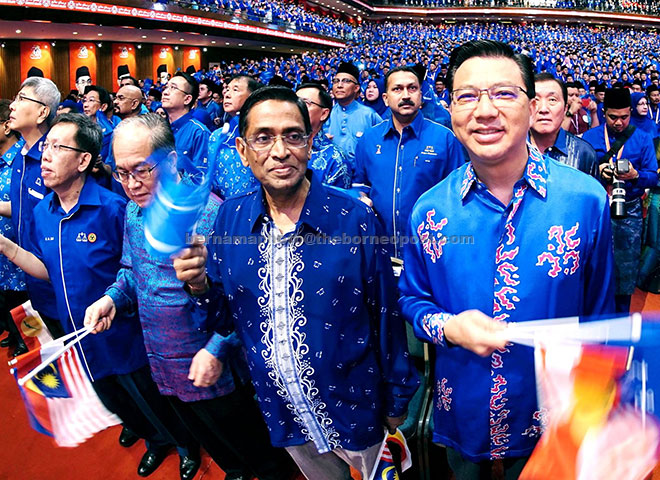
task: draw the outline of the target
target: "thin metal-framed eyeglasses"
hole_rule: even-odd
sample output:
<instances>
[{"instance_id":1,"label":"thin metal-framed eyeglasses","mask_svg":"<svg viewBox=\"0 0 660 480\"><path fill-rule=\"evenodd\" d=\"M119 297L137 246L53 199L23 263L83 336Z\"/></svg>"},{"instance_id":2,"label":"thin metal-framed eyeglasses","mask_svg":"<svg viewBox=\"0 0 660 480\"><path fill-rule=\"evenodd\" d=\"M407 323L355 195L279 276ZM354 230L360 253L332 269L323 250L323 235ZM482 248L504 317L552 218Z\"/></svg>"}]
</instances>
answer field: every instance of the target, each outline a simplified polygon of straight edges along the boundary
<instances>
[{"instance_id":1,"label":"thin metal-framed eyeglasses","mask_svg":"<svg viewBox=\"0 0 660 480\"><path fill-rule=\"evenodd\" d=\"M281 139L288 148L305 148L308 144L309 135L298 132L289 132L282 135L270 135L263 133L248 137L246 140L247 145L253 150L258 152L269 151L274 145L277 139Z\"/></svg>"},{"instance_id":2,"label":"thin metal-framed eyeglasses","mask_svg":"<svg viewBox=\"0 0 660 480\"><path fill-rule=\"evenodd\" d=\"M61 144L55 143L50 143L45 141L42 146L42 153L43 153L50 149L53 153L58 154L62 149L79 152L80 153L87 153L87 151L79 148Z\"/></svg>"},{"instance_id":3,"label":"thin metal-framed eyeglasses","mask_svg":"<svg viewBox=\"0 0 660 480\"><path fill-rule=\"evenodd\" d=\"M148 180L151 176L152 172L158 165L157 163L149 167L139 167L133 170L133 171L113 170L112 175L117 181L123 184L127 184L131 177L137 182L143 182Z\"/></svg>"},{"instance_id":4,"label":"thin metal-framed eyeglasses","mask_svg":"<svg viewBox=\"0 0 660 480\"><path fill-rule=\"evenodd\" d=\"M184 90L174 85L171 81L168 83L162 88L163 92L168 90L171 89L177 90L185 95L191 95L191 93Z\"/></svg>"},{"instance_id":5,"label":"thin metal-framed eyeglasses","mask_svg":"<svg viewBox=\"0 0 660 480\"><path fill-rule=\"evenodd\" d=\"M320 104L311 100L304 98L300 98L307 106L314 105L315 105L321 108L327 108Z\"/></svg>"},{"instance_id":6,"label":"thin metal-framed eyeglasses","mask_svg":"<svg viewBox=\"0 0 660 480\"><path fill-rule=\"evenodd\" d=\"M464 88L456 89L451 92L451 98L454 105L462 109L475 109L481 98L482 93L486 93L491 102L496 108L509 106L515 103L520 96L521 92L527 95L527 91L522 87L515 85L495 85L486 89L468 88Z\"/></svg>"},{"instance_id":7,"label":"thin metal-framed eyeglasses","mask_svg":"<svg viewBox=\"0 0 660 480\"><path fill-rule=\"evenodd\" d=\"M333 79L333 83L341 83L346 85L352 83L356 85L360 85L355 81L351 79L345 77L343 78L335 78Z\"/></svg>"},{"instance_id":8,"label":"thin metal-framed eyeglasses","mask_svg":"<svg viewBox=\"0 0 660 480\"><path fill-rule=\"evenodd\" d=\"M27 96L19 92L13 100L14 103L22 102L26 100L39 104L43 106L48 107L49 106L45 103L41 101Z\"/></svg>"}]
</instances>

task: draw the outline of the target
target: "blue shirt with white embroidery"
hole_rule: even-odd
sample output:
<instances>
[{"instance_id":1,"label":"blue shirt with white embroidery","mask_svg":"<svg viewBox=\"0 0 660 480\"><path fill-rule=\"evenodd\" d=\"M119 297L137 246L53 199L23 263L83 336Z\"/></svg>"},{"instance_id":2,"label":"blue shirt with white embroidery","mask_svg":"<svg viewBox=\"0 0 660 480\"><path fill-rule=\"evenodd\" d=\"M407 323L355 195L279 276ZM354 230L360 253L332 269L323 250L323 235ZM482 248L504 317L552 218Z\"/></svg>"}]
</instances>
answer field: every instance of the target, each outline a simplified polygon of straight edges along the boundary
<instances>
[{"instance_id":1,"label":"blue shirt with white embroidery","mask_svg":"<svg viewBox=\"0 0 660 480\"><path fill-rule=\"evenodd\" d=\"M238 129L239 116L237 115L229 120L222 128L215 131L211 136L209 143L209 156L210 162L215 168L212 191L221 198L229 198L256 189L259 183L252 173L251 169L243 165L235 145Z\"/></svg>"},{"instance_id":2,"label":"blue shirt with white embroidery","mask_svg":"<svg viewBox=\"0 0 660 480\"><path fill-rule=\"evenodd\" d=\"M0 201L10 201L10 192L12 169L13 160L18 156L25 143L26 142L22 138L12 145L0 159ZM0 258L0 290L22 291L26 290L25 274L6 257L3 254ZM11 240L16 241L15 229L10 218L0 216L0 231L2 235Z\"/></svg>"},{"instance_id":3,"label":"blue shirt with white embroidery","mask_svg":"<svg viewBox=\"0 0 660 480\"><path fill-rule=\"evenodd\" d=\"M401 237L409 235L408 224L411 210L420 195L438 183L454 170L465 163L465 156L463 148L451 130L425 118L420 112L409 126L404 127L401 135L396 129L391 118L367 130L364 135L358 142L356 150L356 171L352 185L357 189L365 192L373 202L374 208L383 221L386 233L397 240L394 244L394 256L401 258Z\"/></svg>"},{"instance_id":4,"label":"blue shirt with white embroidery","mask_svg":"<svg viewBox=\"0 0 660 480\"><path fill-rule=\"evenodd\" d=\"M340 148L334 144L320 131L313 139L312 151L309 158L308 168L314 171L322 183L340 188L347 189L351 187L351 170L345 155Z\"/></svg>"},{"instance_id":5,"label":"blue shirt with white embroidery","mask_svg":"<svg viewBox=\"0 0 660 480\"><path fill-rule=\"evenodd\" d=\"M267 214L262 191L258 190L226 201L220 209L215 231L217 236L208 241L209 257L207 267L213 288L204 296L198 298L198 305L207 308L216 327L235 328L246 347L252 379L274 446L291 446L313 441L319 454L338 448L359 451L382 441L384 416L402 416L418 385L416 371L407 352L405 323L398 310L396 287L387 250L373 242L381 233L372 210L337 189L322 185L316 177L308 173L311 186L294 231L282 234ZM214 316L220 291L224 291L228 305L228 317Z\"/></svg>"},{"instance_id":6,"label":"blue shirt with white embroidery","mask_svg":"<svg viewBox=\"0 0 660 480\"><path fill-rule=\"evenodd\" d=\"M609 314L614 311L614 265L608 199L601 185L594 179L570 167L543 156L530 145L530 154L523 176L513 187L513 197L508 205L503 205L477 177L470 162L454 172L439 184L421 196L412 211L410 226L416 241L405 247L403 273L400 283L402 311L420 339L436 345L434 420L434 441L456 449L472 462L509 457L522 457L530 454L546 422L546 412L537 407L533 348L512 344L483 358L461 347L447 347L442 328L450 316L471 309L476 309L499 320L513 322L583 315Z\"/></svg>"}]
</instances>

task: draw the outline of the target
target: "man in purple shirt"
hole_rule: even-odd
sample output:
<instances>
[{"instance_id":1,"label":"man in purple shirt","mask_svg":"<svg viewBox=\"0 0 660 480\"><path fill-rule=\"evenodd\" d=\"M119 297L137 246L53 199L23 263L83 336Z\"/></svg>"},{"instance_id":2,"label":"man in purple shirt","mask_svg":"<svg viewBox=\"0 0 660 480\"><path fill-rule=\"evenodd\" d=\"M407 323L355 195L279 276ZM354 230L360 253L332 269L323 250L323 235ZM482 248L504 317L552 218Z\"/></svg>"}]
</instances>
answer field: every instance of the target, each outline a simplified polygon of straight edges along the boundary
<instances>
[{"instance_id":1,"label":"man in purple shirt","mask_svg":"<svg viewBox=\"0 0 660 480\"><path fill-rule=\"evenodd\" d=\"M290 470L286 462L286 452L271 447L267 430L254 399L248 379L244 351L235 334L227 337L197 328L205 316L183 289L183 283L177 279L171 259L152 256L146 250L143 226L143 209L150 204L158 182L159 168L169 168L176 159L174 135L168 125L159 115L151 113L123 121L114 131L113 148L116 163L115 178L121 182L130 201L126 213L122 262L123 267L118 274L116 282L106 290L106 295L89 307L86 314L86 325L97 325L97 332L109 328L116 312L137 305L152 375L161 393L167 397L177 413L208 453L226 473L226 479L237 480L255 474L262 480L286 479ZM221 202L212 195L196 226L197 234L210 235ZM221 375L221 360L226 367ZM159 164L154 158L162 158Z\"/></svg>"}]
</instances>

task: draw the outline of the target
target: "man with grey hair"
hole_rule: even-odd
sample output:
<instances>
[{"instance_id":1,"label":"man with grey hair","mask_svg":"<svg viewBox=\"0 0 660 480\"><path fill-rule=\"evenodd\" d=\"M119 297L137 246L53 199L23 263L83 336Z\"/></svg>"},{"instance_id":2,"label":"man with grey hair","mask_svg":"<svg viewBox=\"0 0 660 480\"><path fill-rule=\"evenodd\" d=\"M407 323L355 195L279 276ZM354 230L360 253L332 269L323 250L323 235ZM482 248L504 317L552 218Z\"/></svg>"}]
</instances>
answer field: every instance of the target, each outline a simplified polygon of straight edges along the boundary
<instances>
[{"instance_id":1,"label":"man with grey hair","mask_svg":"<svg viewBox=\"0 0 660 480\"><path fill-rule=\"evenodd\" d=\"M167 122L157 114L150 113L122 121L115 129L112 144L116 165L113 175L122 185L129 200L125 220L122 265L114 284L110 286L102 297L87 309L85 324L95 326L97 332L109 328L115 315L137 306L152 374L161 394L166 397L189 429L213 459L226 473L226 479L249 478L254 472L261 480L284 479L288 470L285 453L270 446L268 432L253 397L242 346L235 335L224 337L215 332L198 329L201 311L183 289L183 284L176 277L172 259L155 257L146 250L142 211L151 204L160 177L169 169L175 169L177 158L174 136ZM211 196L196 226L196 233L210 235L220 203L216 196ZM228 366L221 375L221 361Z\"/></svg>"},{"instance_id":2,"label":"man with grey hair","mask_svg":"<svg viewBox=\"0 0 660 480\"><path fill-rule=\"evenodd\" d=\"M20 133L25 141L24 147L14 160L12 167L10 194L10 202L0 202L0 214L12 218L18 245L23 247L28 241L28 223L33 216L33 210L50 190L43 184L41 173L41 165L42 147L51 124L55 117L61 98L58 88L51 80L40 77L29 77L23 83L18 93L10 105L9 128ZM27 276L26 281L32 305L40 314L46 325L54 337L61 336L63 332L59 322L54 292L50 283Z\"/></svg>"}]
</instances>

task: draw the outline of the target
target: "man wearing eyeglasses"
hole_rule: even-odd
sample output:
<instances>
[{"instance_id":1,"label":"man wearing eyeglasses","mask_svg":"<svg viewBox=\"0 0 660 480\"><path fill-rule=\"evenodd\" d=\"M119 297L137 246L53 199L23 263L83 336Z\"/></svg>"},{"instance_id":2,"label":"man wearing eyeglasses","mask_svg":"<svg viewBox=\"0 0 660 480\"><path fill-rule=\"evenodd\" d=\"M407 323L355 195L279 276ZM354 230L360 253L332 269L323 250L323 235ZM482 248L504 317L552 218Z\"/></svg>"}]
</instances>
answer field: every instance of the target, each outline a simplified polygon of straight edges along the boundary
<instances>
[{"instance_id":1,"label":"man wearing eyeglasses","mask_svg":"<svg viewBox=\"0 0 660 480\"><path fill-rule=\"evenodd\" d=\"M40 77L30 77L24 81L16 97L10 105L9 128L20 133L25 141L23 148L15 158L12 167L10 191L10 202L0 202L0 214L12 218L18 245L23 246L29 241L28 225L34 215L34 209L49 191L43 182L40 165L43 145L51 123L55 118L57 108L61 98L58 88L51 80ZM27 276L26 281L32 306L37 310L54 337L61 336L63 332L58 317L53 288L50 283Z\"/></svg>"},{"instance_id":2,"label":"man wearing eyeglasses","mask_svg":"<svg viewBox=\"0 0 660 480\"><path fill-rule=\"evenodd\" d=\"M368 128L381 122L382 118L372 109L356 101L360 94L359 71L357 67L351 63L343 62L339 67L332 83L332 93L336 102L330 115L329 127L327 132L332 140L346 155L351 167L351 176L355 169L355 150L357 142Z\"/></svg>"},{"instance_id":3,"label":"man wearing eyeglasses","mask_svg":"<svg viewBox=\"0 0 660 480\"><path fill-rule=\"evenodd\" d=\"M404 268L399 287L401 291L400 307L420 339L435 345L437 398L434 408L434 441L447 446L448 461L458 480L489 478L493 460L503 460L506 478L518 478L544 427L546 413L537 405L533 349L508 342L505 335L506 322L522 322L539 319L608 314L614 312L613 279L614 269L608 199L596 179L546 157L526 141L536 107L533 66L528 57L515 53L509 45L491 40L480 40L465 43L453 51L446 83L451 92L452 129L469 154L470 162L451 173L448 177L420 197L411 214L410 229L417 238L404 249Z\"/></svg>"},{"instance_id":4,"label":"man wearing eyeglasses","mask_svg":"<svg viewBox=\"0 0 660 480\"><path fill-rule=\"evenodd\" d=\"M92 85L92 80L90 74L89 68L86 66L81 66L76 69L76 79L75 84L78 91L78 98L81 100L85 92L86 87Z\"/></svg>"},{"instance_id":5,"label":"man wearing eyeglasses","mask_svg":"<svg viewBox=\"0 0 660 480\"><path fill-rule=\"evenodd\" d=\"M154 257L146 249L143 222L143 210L152 202L161 170L174 168L176 163L175 140L165 120L154 112L124 121L114 131L113 146L116 163L115 178L121 183L130 199L125 220L122 263L124 267L102 297L87 309L85 324L98 326L98 330L119 326L119 322L112 323L115 312L121 313L137 306L152 374L161 394L165 396L195 437L230 479L250 478L246 473L255 471L262 479L279 479L278 472L287 470L278 459L283 456L269 445L267 432L247 382L247 368L241 346L235 335L224 337L207 328L199 328L201 314L177 280L171 259ZM208 234L213 225L219 206L218 198L212 195L196 226L196 232ZM182 457L181 470L192 471L187 461ZM224 360L229 366L221 373L219 359Z\"/></svg>"},{"instance_id":6,"label":"man wearing eyeglasses","mask_svg":"<svg viewBox=\"0 0 660 480\"><path fill-rule=\"evenodd\" d=\"M187 158L194 166L201 167L207 165L207 156L209 139L211 134L207 127L193 117L191 110L197 99L199 91L199 84L192 76L179 71L162 89L162 106L168 114L172 130L174 134L179 161Z\"/></svg>"},{"instance_id":7,"label":"man wearing eyeglasses","mask_svg":"<svg viewBox=\"0 0 660 480\"><path fill-rule=\"evenodd\" d=\"M68 334L83 327L86 307L103 293L105 287L113 281L120 267L125 200L97 184L89 175L101 148L102 136L98 126L82 114L62 114L55 121L44 142L41 166L43 183L53 191L36 206L29 227L29 242L22 248L4 236L0 236L0 251L29 275L53 283L63 330ZM118 321L116 329L102 336L85 338L79 343L78 353L95 390L105 406L120 417L125 427L147 441L147 450L138 466L138 475L147 476L158 466L154 452L167 451L175 441L192 449L199 448L184 426L178 422L170 406L159 394L150 374L139 322L135 315L127 314Z\"/></svg>"},{"instance_id":8,"label":"man wearing eyeglasses","mask_svg":"<svg viewBox=\"0 0 660 480\"><path fill-rule=\"evenodd\" d=\"M199 244L184 251L174 264L179 279L186 282L199 307L209 311L208 325L227 332L235 329L246 347L253 382L273 445L285 447L308 479L321 480L351 479L349 465L368 479L377 457L385 426L392 431L403 423L407 406L419 383L407 352L405 326L398 313L394 279L388 254L375 240L380 234L379 224L371 209L338 190L325 186L306 168L309 159L311 126L306 106L291 90L280 87L266 87L253 93L242 107L237 148L244 164L250 167L261 185L261 189L225 201L219 211L214 231L231 242L217 242L215 237L208 238L208 248Z\"/></svg>"}]
</instances>

